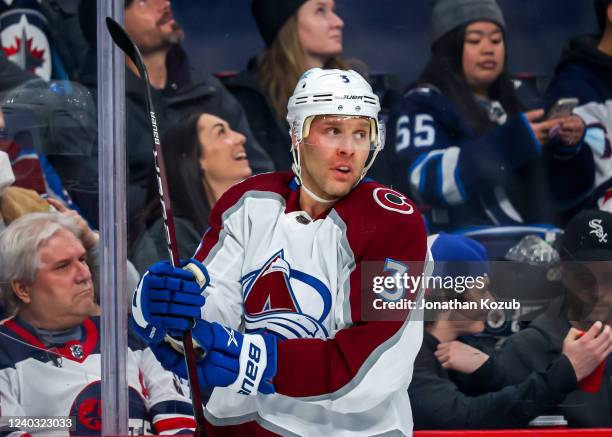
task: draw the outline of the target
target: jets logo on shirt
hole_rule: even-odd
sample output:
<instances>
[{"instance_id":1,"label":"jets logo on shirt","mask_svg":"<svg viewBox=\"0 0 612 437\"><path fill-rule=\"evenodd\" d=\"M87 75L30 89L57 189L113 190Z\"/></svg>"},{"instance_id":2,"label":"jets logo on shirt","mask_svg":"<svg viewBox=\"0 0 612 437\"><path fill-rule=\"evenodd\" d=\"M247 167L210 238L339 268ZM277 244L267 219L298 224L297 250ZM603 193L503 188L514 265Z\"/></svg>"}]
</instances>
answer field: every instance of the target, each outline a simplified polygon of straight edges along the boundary
<instances>
[{"instance_id":1,"label":"jets logo on shirt","mask_svg":"<svg viewBox=\"0 0 612 437\"><path fill-rule=\"evenodd\" d=\"M68 415L76 418L75 429L71 431L71 435L85 436L100 435L102 424L101 381L98 380L91 383L83 388L73 401ZM142 430L148 429L150 434L151 426L143 397L131 385L128 389L129 413L129 428L142 429L141 432L129 433L135 435L143 434Z\"/></svg>"},{"instance_id":2,"label":"jets logo on shirt","mask_svg":"<svg viewBox=\"0 0 612 437\"><path fill-rule=\"evenodd\" d=\"M328 317L331 307L331 294L328 287L320 280L314 276L293 268L285 258L284 251L280 250L269 258L260 269L251 272L242 279L244 294L245 322L247 332L251 332L266 329L273 332L281 338L327 338L328 334L323 322Z\"/></svg>"},{"instance_id":3,"label":"jets logo on shirt","mask_svg":"<svg viewBox=\"0 0 612 437\"><path fill-rule=\"evenodd\" d=\"M5 1L0 3L0 37L3 51L8 58L22 68L33 73L46 80L50 79L52 70L50 46L46 33L47 29L47 21L45 17L40 11L38 2L34 0L16 0L9 2Z\"/></svg>"}]
</instances>

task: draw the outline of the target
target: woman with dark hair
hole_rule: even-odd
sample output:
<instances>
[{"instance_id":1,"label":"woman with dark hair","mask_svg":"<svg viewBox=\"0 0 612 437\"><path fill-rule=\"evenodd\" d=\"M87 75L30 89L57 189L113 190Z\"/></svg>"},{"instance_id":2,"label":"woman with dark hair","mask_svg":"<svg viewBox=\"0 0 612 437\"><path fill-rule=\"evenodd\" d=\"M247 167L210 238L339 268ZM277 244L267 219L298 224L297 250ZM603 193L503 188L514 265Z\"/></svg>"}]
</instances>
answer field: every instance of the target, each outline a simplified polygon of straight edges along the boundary
<instances>
[{"instance_id":1,"label":"woman with dark hair","mask_svg":"<svg viewBox=\"0 0 612 437\"><path fill-rule=\"evenodd\" d=\"M234 77L226 78L223 82L230 92L234 94L245 110L252 130L258 141L272 158L277 170L289 170L291 166L289 127L286 121L288 99L292 94L300 76L307 70L314 67L346 69L347 65L339 56L342 51L343 20L336 13L334 0L252 0L252 11L261 34L266 44L266 49L256 58L251 59L245 71Z\"/></svg>"},{"instance_id":2,"label":"woman with dark hair","mask_svg":"<svg viewBox=\"0 0 612 437\"><path fill-rule=\"evenodd\" d=\"M231 129L226 121L214 115L205 113L196 113L169 129L162 139L164 158L180 257L189 257L194 253L206 229L210 212L215 203L227 189L251 175L251 170L244 147L245 136ZM167 256L167 247L156 181L152 179L148 191L146 206L139 222L136 226L136 240L133 245L130 258L142 273L152 263Z\"/></svg>"},{"instance_id":3,"label":"woman with dark hair","mask_svg":"<svg viewBox=\"0 0 612 437\"><path fill-rule=\"evenodd\" d=\"M583 130L583 123L575 116L542 121L544 110L526 111L518 99L506 69L505 24L502 13L495 0L437 0L433 7L433 37L432 56L416 85L407 91L392 113L389 124L387 163L392 166L393 185L410 193L423 204L432 231L455 229L469 225L510 225L547 220L546 216L540 214L547 209L548 190L541 160L542 145L550 141L551 128Z\"/></svg>"}]
</instances>

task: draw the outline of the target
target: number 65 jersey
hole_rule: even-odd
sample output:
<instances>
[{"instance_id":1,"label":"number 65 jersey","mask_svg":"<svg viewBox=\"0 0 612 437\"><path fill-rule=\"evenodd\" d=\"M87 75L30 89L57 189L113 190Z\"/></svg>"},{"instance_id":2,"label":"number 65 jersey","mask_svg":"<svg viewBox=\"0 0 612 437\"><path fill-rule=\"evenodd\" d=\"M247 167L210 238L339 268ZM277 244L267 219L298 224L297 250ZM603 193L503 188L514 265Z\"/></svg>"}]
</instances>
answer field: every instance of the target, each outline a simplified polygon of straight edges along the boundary
<instances>
[{"instance_id":1,"label":"number 65 jersey","mask_svg":"<svg viewBox=\"0 0 612 437\"><path fill-rule=\"evenodd\" d=\"M210 280L202 313L205 320L217 322L245 332L256 332L264 329L278 336L277 374L274 379L277 394L246 396L217 387L206 407L207 430L212 436L218 431L225 433L267 435L271 432L286 435L373 435L389 433L411 435L412 418L407 388L412 376L413 363L422 341L422 315L416 310L375 310L373 302L407 299L415 302L422 297L422 290L373 290L375 277L407 273L421 275L427 253L425 228L420 213L404 195L371 181L362 182L321 216L310 218L299 206L300 188L290 173L271 173L253 177L231 188L216 204L210 219L210 226L194 256L208 268Z\"/></svg>"}]
</instances>

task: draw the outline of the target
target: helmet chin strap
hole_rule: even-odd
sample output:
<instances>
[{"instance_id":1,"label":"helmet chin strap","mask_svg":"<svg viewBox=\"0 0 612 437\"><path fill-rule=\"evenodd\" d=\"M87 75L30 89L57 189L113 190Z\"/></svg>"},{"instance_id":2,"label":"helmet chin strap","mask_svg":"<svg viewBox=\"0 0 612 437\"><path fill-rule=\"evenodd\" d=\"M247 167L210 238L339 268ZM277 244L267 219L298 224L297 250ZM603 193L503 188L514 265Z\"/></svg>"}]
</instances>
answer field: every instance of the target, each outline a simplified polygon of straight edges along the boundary
<instances>
[{"instance_id":1,"label":"helmet chin strap","mask_svg":"<svg viewBox=\"0 0 612 437\"><path fill-rule=\"evenodd\" d=\"M317 202L327 204L335 202L339 199L337 198L329 200L328 199L324 199L318 196L304 185L305 184L301 183L301 186L305 193L307 194Z\"/></svg>"}]
</instances>

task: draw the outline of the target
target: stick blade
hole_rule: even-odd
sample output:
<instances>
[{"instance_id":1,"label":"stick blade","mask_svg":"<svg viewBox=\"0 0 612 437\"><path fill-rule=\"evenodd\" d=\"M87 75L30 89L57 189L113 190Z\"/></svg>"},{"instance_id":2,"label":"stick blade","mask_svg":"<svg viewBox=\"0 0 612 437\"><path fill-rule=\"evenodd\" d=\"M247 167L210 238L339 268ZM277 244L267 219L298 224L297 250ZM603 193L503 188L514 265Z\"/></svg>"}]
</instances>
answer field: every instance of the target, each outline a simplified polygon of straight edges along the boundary
<instances>
[{"instance_id":1,"label":"stick blade","mask_svg":"<svg viewBox=\"0 0 612 437\"><path fill-rule=\"evenodd\" d=\"M137 48L127 33L122 26L110 17L106 17L106 26L113 41L137 66L141 64L139 53L137 53Z\"/></svg>"}]
</instances>

